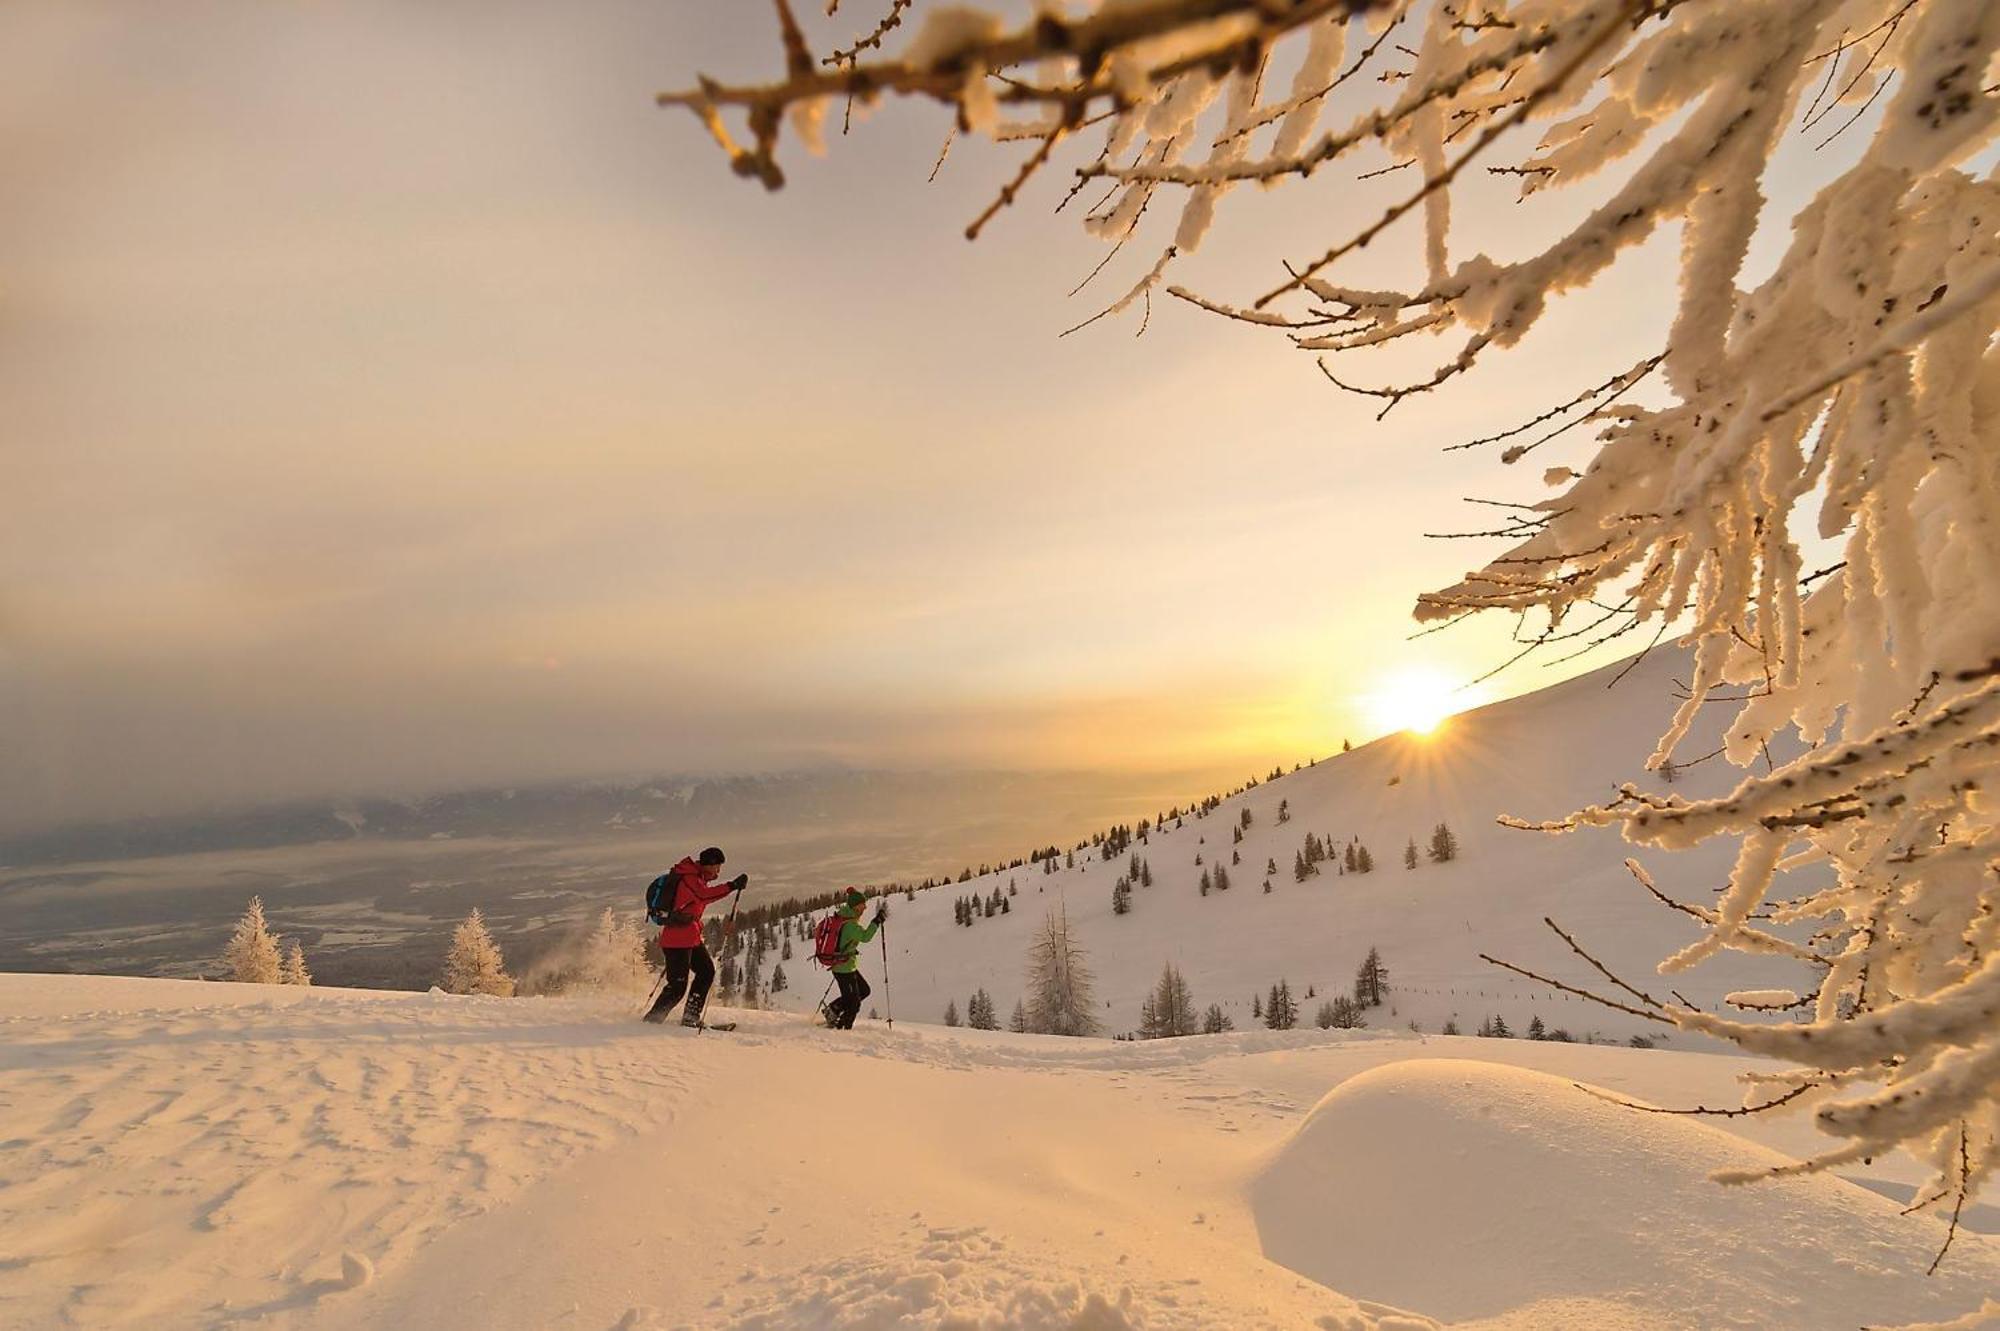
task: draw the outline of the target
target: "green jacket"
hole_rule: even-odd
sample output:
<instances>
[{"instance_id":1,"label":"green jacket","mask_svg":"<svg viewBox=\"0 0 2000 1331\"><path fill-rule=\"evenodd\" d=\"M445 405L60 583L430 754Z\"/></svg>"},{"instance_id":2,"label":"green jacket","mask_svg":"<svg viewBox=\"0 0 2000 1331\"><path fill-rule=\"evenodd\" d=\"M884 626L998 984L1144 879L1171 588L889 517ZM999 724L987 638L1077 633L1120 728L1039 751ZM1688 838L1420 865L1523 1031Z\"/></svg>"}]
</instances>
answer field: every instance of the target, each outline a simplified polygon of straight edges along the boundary
<instances>
[{"instance_id":1,"label":"green jacket","mask_svg":"<svg viewBox=\"0 0 2000 1331\"><path fill-rule=\"evenodd\" d=\"M842 923L838 945L843 959L831 968L835 974L852 973L857 969L860 948L874 939L879 928L878 924L861 925L858 914Z\"/></svg>"}]
</instances>

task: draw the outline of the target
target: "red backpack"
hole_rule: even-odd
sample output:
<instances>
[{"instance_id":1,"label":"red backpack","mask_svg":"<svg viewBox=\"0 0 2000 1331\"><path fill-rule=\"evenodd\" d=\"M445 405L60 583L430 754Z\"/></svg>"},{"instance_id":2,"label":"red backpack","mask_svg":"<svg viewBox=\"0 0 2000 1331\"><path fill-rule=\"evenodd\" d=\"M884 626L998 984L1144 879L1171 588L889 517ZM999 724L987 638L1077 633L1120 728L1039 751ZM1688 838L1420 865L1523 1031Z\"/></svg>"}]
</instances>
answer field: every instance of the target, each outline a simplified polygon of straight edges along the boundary
<instances>
[{"instance_id":1,"label":"red backpack","mask_svg":"<svg viewBox=\"0 0 2000 1331\"><path fill-rule=\"evenodd\" d=\"M815 927L813 938L814 944L813 959L821 966L831 968L848 959L840 944L842 929L847 920L837 911L823 918Z\"/></svg>"}]
</instances>

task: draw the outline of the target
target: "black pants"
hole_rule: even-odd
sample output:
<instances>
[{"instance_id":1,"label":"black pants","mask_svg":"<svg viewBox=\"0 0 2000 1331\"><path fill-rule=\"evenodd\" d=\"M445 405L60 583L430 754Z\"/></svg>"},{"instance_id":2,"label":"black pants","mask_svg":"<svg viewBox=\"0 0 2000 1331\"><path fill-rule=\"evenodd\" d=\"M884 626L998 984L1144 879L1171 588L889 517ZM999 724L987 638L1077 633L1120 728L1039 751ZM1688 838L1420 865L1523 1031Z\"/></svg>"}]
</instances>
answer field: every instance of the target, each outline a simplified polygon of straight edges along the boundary
<instances>
[{"instance_id":1,"label":"black pants","mask_svg":"<svg viewBox=\"0 0 2000 1331\"><path fill-rule=\"evenodd\" d=\"M839 990L839 996L829 1004L829 1010L835 1018L833 1024L836 1029L851 1029L871 989L867 982L858 972L836 972L834 978Z\"/></svg>"},{"instance_id":2,"label":"black pants","mask_svg":"<svg viewBox=\"0 0 2000 1331\"><path fill-rule=\"evenodd\" d=\"M671 1011L689 991L690 971L693 977L693 988L682 1020L685 1025L698 1025L716 972L712 959L704 944L688 948L664 949L666 983L657 1000L646 1015L647 1022L663 1023Z\"/></svg>"}]
</instances>

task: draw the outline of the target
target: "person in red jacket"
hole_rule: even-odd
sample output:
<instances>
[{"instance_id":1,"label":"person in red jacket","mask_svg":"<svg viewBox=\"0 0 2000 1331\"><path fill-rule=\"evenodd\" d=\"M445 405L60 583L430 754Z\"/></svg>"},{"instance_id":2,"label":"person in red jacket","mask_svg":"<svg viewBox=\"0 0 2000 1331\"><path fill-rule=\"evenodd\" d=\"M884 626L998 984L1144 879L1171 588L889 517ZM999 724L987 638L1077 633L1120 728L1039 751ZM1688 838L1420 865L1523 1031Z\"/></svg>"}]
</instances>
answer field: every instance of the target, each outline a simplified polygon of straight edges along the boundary
<instances>
[{"instance_id":1,"label":"person in red jacket","mask_svg":"<svg viewBox=\"0 0 2000 1331\"><path fill-rule=\"evenodd\" d=\"M697 857L685 857L655 884L656 892L649 894L649 918L662 925L659 940L665 961L666 983L644 1020L662 1024L685 994L688 1000L681 1024L690 1027L700 1026L707 996L715 976L715 966L702 938L702 916L706 906L748 886L747 874L725 882L718 882L726 856L719 848L709 847ZM689 991L690 972L694 987Z\"/></svg>"}]
</instances>

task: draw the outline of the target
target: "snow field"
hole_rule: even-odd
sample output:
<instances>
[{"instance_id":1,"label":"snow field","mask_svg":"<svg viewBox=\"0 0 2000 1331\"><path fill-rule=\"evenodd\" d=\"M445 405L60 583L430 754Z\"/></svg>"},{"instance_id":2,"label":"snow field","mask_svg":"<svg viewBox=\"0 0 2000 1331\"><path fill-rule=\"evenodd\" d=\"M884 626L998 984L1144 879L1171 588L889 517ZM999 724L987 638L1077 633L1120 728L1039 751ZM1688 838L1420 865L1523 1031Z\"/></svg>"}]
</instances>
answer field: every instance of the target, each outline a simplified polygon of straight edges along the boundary
<instances>
[{"instance_id":1,"label":"snow field","mask_svg":"<svg viewBox=\"0 0 2000 1331\"><path fill-rule=\"evenodd\" d=\"M0 1008L8 1017L0 1060L0 1326L422 1328L514 1331L550 1328L953 1328L958 1331L1155 1331L1184 1328L1681 1327L1824 1328L1828 1309L1937 1319L1965 1312L2000 1281L2000 1244L1963 1232L1938 1278L1922 1277L1943 1227L1837 1178L1723 1190L1706 1173L1767 1155L1740 1133L1619 1108L1571 1089L1573 1079L1653 1102L1726 1102L1746 1058L1375 1032L1269 1031L1134 1044L876 1024L841 1036L782 1013L732 1012L744 1025L729 1035L645 1027L611 1004L264 989L274 1002L243 1002L245 988L85 977L0 976ZM1761 1118L1724 1125L1760 1135L1778 1130Z\"/></svg>"},{"instance_id":2,"label":"snow field","mask_svg":"<svg viewBox=\"0 0 2000 1331\"><path fill-rule=\"evenodd\" d=\"M418 995L111 978L0 976L0 1226L0 1326L224 1325L311 1306L322 1295L367 1284L375 1268L396 1266L450 1225L502 1202L545 1172L655 1120L687 1092L686 1070L663 1067L592 1011Z\"/></svg>"}]
</instances>

